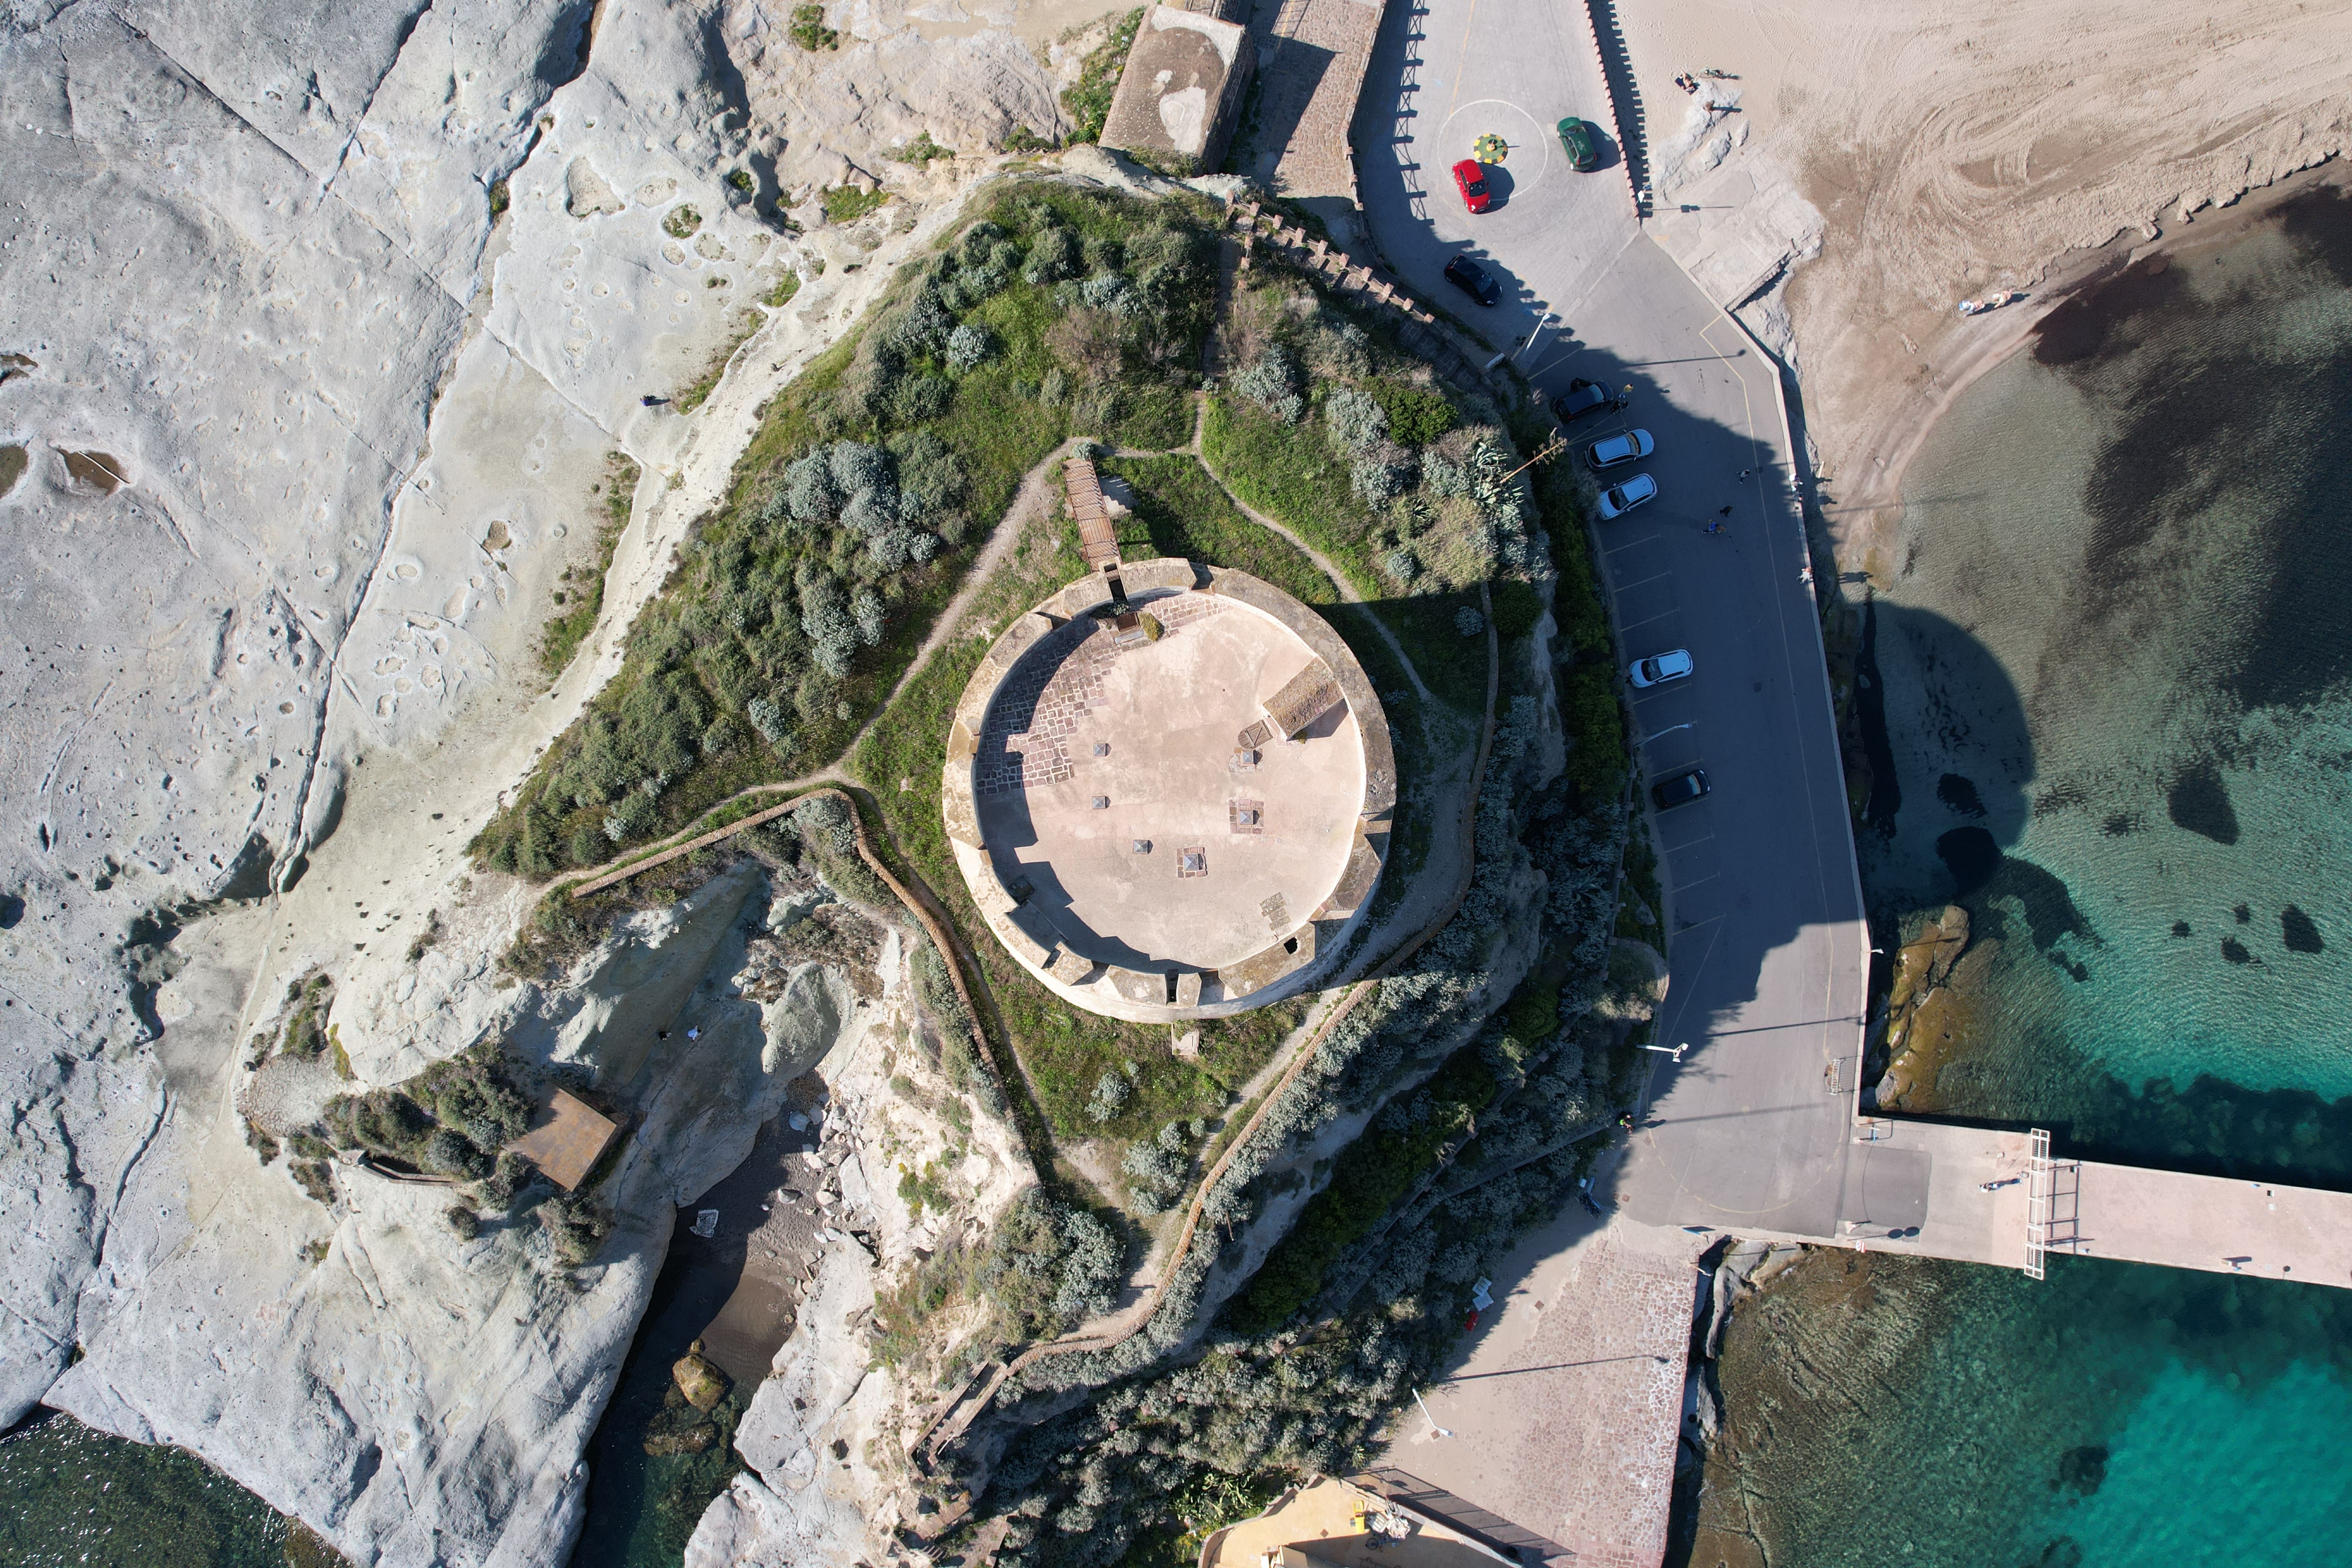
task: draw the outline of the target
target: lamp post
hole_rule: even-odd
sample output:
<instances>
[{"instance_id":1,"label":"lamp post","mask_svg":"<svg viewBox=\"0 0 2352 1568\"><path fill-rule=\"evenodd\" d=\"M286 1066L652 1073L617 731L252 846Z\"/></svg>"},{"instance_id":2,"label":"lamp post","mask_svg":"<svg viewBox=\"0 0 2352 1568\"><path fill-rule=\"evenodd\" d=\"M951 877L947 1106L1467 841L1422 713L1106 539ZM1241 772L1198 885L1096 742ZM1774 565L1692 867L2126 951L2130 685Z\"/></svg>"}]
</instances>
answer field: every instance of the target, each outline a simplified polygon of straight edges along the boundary
<instances>
[{"instance_id":1,"label":"lamp post","mask_svg":"<svg viewBox=\"0 0 2352 1568\"><path fill-rule=\"evenodd\" d=\"M1673 1047L1643 1043L1641 1048L1661 1054L1668 1055L1675 1063L1679 1063L1689 1047L1688 1042L1684 1042Z\"/></svg>"}]
</instances>

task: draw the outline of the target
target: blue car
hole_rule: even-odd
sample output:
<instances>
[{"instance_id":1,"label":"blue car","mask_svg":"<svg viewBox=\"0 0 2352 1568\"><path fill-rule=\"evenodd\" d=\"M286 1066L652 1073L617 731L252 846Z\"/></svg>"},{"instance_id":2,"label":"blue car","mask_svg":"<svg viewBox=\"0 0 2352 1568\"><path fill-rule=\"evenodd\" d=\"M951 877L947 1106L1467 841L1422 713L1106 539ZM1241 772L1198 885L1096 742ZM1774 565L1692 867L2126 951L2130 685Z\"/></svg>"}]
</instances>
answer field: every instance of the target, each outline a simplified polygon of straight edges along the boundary
<instances>
[{"instance_id":1,"label":"blue car","mask_svg":"<svg viewBox=\"0 0 2352 1568\"><path fill-rule=\"evenodd\" d=\"M1654 804L1660 810L1666 810L1701 799L1712 792L1706 772L1694 766L1660 781L1653 786L1651 793Z\"/></svg>"}]
</instances>

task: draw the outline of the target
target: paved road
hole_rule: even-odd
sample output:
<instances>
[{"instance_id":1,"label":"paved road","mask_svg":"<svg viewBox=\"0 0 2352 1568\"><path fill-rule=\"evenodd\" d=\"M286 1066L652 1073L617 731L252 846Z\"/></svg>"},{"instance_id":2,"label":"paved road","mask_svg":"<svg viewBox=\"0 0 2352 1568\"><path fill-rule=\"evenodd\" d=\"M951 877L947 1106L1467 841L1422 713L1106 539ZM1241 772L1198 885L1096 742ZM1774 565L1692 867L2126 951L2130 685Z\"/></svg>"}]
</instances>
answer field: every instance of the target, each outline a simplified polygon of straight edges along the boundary
<instances>
[{"instance_id":1,"label":"paved road","mask_svg":"<svg viewBox=\"0 0 2352 1568\"><path fill-rule=\"evenodd\" d=\"M1602 563L1629 654L1689 648L1697 674L1633 702L1647 777L1703 764L1715 793L1657 821L1669 889L1672 984L1659 1037L1692 1047L1679 1068L1659 1057L1650 1118L1615 1184L1623 1212L1641 1221L1806 1236L1834 1235L1846 1180L1868 945L1846 818L1841 765L1776 389L1776 370L1637 226L1621 167L1579 175L1569 169L1550 126L1565 112L1606 123L1609 111L1583 6L1549 0L1439 0L1431 10L1390 6L1356 120L1362 203L1380 250L1420 291L1468 317L1498 345L1524 342L1547 310L1556 315L1520 362L1550 392L1578 375L1634 390L1630 414L1577 426L1578 447L1631 423L1652 432L1660 499L1601 531ZM1496 210L1475 218L1465 211L1446 171L1483 132L1511 142ZM1506 282L1505 302L1483 311L1442 280L1444 260L1463 248L1479 254Z\"/></svg>"}]
</instances>

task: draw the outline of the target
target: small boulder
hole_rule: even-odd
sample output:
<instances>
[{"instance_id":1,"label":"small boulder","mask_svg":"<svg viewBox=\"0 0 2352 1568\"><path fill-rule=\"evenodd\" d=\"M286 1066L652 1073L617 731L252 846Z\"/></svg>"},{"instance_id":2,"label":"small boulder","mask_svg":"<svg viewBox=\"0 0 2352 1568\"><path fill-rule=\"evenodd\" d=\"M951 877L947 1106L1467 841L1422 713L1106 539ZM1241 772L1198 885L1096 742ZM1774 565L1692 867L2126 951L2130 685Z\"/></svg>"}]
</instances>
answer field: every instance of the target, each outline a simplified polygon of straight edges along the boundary
<instances>
[{"instance_id":1,"label":"small boulder","mask_svg":"<svg viewBox=\"0 0 2352 1568\"><path fill-rule=\"evenodd\" d=\"M673 1375L678 1388L687 1400L698 1409L707 1412L715 1408L727 1394L728 1381L723 1373L701 1355L701 1342L698 1340L689 1349L688 1353L673 1364Z\"/></svg>"}]
</instances>

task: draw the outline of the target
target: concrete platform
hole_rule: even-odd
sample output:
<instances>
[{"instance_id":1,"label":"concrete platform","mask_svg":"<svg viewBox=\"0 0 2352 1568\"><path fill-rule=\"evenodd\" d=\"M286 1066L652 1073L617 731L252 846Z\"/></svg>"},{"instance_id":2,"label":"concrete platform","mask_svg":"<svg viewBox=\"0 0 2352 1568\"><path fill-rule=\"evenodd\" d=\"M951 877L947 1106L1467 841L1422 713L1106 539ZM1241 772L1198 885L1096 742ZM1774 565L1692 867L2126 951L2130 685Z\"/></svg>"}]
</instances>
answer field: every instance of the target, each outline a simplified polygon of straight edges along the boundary
<instances>
[{"instance_id":1,"label":"concrete platform","mask_svg":"<svg viewBox=\"0 0 2352 1568\"><path fill-rule=\"evenodd\" d=\"M1404 1432L1379 1458L1518 1526L1538 1539L1519 1551L1522 1563L1651 1568L1663 1557L1698 1275L1693 1263L1709 1240L1619 1220L1604 1227L1571 1203L1496 1268L1496 1303L1423 1398L1443 1436L1410 1406L1399 1419Z\"/></svg>"},{"instance_id":2,"label":"concrete platform","mask_svg":"<svg viewBox=\"0 0 2352 1568\"><path fill-rule=\"evenodd\" d=\"M2352 1289L2352 1194L2156 1169L2059 1158L2046 1179L2052 1194L2046 1250L2053 1255L2091 1256L2220 1273L2239 1272ZM2029 1134L1895 1119L1857 1121L1841 1220L1834 1236L1741 1229L1758 1238L1815 1241L2019 1268L2026 1265L2032 1176Z\"/></svg>"}]
</instances>

